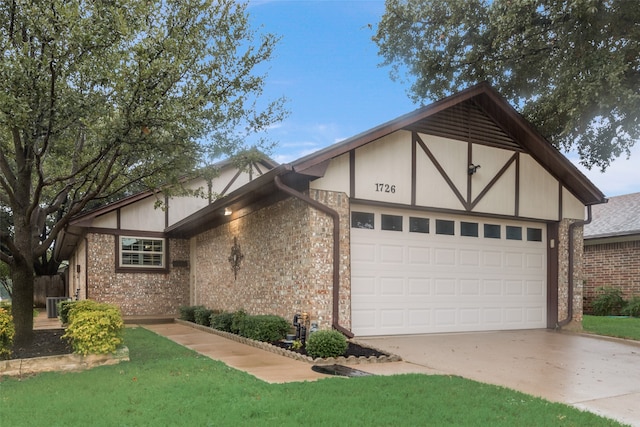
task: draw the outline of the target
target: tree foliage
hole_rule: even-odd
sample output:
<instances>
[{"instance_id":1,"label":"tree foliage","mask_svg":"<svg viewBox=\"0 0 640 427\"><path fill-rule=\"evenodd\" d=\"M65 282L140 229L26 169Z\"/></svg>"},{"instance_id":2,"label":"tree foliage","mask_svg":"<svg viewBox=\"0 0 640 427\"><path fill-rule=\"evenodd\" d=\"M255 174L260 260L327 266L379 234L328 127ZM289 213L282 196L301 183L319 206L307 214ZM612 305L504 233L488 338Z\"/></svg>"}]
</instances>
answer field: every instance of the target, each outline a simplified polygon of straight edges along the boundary
<instances>
[{"instance_id":1,"label":"tree foliage","mask_svg":"<svg viewBox=\"0 0 640 427\"><path fill-rule=\"evenodd\" d=\"M242 147L246 135L257 132L284 118L283 99L273 101L262 108L257 107L265 77L257 69L271 57L278 37L257 33L248 26L246 5L227 0L10 0L0 3L0 44L3 53L0 65L0 212L9 213L8 226L0 224L0 259L12 268L14 311L18 333L24 333L28 318L15 313L26 311L35 266L50 262L51 247L69 219L97 200L107 200L129 188L152 189L174 182L209 156L230 155Z\"/></svg>"},{"instance_id":2,"label":"tree foliage","mask_svg":"<svg viewBox=\"0 0 640 427\"><path fill-rule=\"evenodd\" d=\"M630 155L630 149L640 136L640 9L636 0L491 0L386 0L386 9L374 38L385 65L392 65L392 77L412 79L411 96L417 102L447 96L463 87L483 81L490 81L544 135L560 149L578 151L584 165L589 168L596 166L604 171L613 159L623 154Z\"/></svg>"}]
</instances>

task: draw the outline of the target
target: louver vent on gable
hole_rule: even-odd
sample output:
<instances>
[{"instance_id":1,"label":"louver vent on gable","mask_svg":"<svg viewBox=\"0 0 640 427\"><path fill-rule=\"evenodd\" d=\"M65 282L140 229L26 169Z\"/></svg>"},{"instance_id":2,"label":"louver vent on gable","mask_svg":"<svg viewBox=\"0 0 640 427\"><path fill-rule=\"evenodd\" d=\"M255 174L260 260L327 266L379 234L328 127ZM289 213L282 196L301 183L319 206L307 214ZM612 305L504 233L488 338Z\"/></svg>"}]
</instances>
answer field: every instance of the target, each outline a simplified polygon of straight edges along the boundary
<instances>
[{"instance_id":1,"label":"louver vent on gable","mask_svg":"<svg viewBox=\"0 0 640 427\"><path fill-rule=\"evenodd\" d=\"M523 151L522 147L518 144L505 132L473 102L468 101L453 106L412 124L405 129L409 130L449 138L518 151Z\"/></svg>"}]
</instances>

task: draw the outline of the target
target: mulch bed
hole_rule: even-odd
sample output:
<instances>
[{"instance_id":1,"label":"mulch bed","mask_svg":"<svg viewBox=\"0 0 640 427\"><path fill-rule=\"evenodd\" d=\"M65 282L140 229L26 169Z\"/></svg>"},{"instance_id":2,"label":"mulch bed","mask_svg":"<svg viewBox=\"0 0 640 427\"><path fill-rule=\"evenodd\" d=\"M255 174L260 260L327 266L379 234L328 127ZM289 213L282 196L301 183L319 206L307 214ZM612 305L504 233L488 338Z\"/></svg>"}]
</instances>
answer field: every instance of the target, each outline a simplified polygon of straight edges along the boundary
<instances>
[{"instance_id":1,"label":"mulch bed","mask_svg":"<svg viewBox=\"0 0 640 427\"><path fill-rule=\"evenodd\" d=\"M364 347L352 342L348 342L348 347L345 353L340 356L347 357L351 356L360 357L374 357L389 356L389 354L381 352L377 350L370 348ZM290 351L298 353L302 355L307 355L306 349L302 348L295 350L291 348L291 344L281 341L271 342L271 344L278 347L287 349Z\"/></svg>"},{"instance_id":2,"label":"mulch bed","mask_svg":"<svg viewBox=\"0 0 640 427\"><path fill-rule=\"evenodd\" d=\"M71 354L73 350L69 342L65 339L61 338L64 333L64 329L48 329L44 330L33 330L34 336L32 342L26 346L21 346L13 345L12 352L10 359L21 359L48 356Z\"/></svg>"}]
</instances>

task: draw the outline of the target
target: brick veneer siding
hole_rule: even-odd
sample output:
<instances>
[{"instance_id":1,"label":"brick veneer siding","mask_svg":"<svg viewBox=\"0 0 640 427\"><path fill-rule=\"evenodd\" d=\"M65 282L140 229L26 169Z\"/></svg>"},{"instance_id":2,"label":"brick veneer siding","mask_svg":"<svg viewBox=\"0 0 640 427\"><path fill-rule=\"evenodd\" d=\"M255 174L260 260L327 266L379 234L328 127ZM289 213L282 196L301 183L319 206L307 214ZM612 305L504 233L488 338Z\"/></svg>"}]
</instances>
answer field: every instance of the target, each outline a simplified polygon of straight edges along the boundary
<instances>
[{"instance_id":1,"label":"brick veneer siding","mask_svg":"<svg viewBox=\"0 0 640 427\"><path fill-rule=\"evenodd\" d=\"M569 226L574 220L563 219L559 224L558 269L558 321L567 320L568 312L569 266L569 246L568 242L569 234ZM583 294L584 272L583 263L583 225L574 226L573 245L573 308L572 323L568 327L581 328L583 312Z\"/></svg>"},{"instance_id":2,"label":"brick veneer siding","mask_svg":"<svg viewBox=\"0 0 640 427\"><path fill-rule=\"evenodd\" d=\"M296 198L289 198L194 237L196 250L191 259L193 304L204 305L210 308L231 311L242 309L251 314L274 314L291 320L295 313L308 312L312 322L318 322L321 328L330 328L332 317L333 255L332 218ZM340 212L341 220L340 299L339 312L341 325L350 329L350 299L348 199L344 194L312 190L309 196ZM235 236L240 246L243 258L236 278L228 261Z\"/></svg>"},{"instance_id":3,"label":"brick veneer siding","mask_svg":"<svg viewBox=\"0 0 640 427\"><path fill-rule=\"evenodd\" d=\"M584 301L586 313L591 313L591 305L594 299L599 293L598 288L605 287L614 287L621 290L626 300L635 295L640 296L640 240L610 243L586 244L584 249L585 257L585 290Z\"/></svg>"},{"instance_id":4,"label":"brick veneer siding","mask_svg":"<svg viewBox=\"0 0 640 427\"><path fill-rule=\"evenodd\" d=\"M169 239L169 273L143 273L139 272L125 273L116 272L115 261L116 236L105 234L87 234L88 248L87 285L88 298L101 302L113 304L120 308L124 316L145 315L175 315L179 313L179 306L189 305L189 266L173 267L171 263L175 260L185 261L189 260L189 248L188 241Z\"/></svg>"}]
</instances>

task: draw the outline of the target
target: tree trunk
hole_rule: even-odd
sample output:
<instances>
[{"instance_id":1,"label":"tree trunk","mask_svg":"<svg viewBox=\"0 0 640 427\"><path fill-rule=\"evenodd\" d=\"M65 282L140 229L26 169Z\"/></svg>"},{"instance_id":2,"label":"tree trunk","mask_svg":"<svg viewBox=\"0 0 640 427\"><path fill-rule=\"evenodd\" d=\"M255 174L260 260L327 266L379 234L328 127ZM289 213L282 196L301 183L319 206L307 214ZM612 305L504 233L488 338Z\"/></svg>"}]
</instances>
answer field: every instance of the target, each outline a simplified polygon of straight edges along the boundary
<instances>
[{"instance_id":1,"label":"tree trunk","mask_svg":"<svg viewBox=\"0 0 640 427\"><path fill-rule=\"evenodd\" d=\"M15 328L15 334L14 343L19 344L27 344L33 339L33 311L34 289L34 274L33 267L30 263L18 262L11 266L11 275L13 284L12 303L12 311Z\"/></svg>"}]
</instances>

